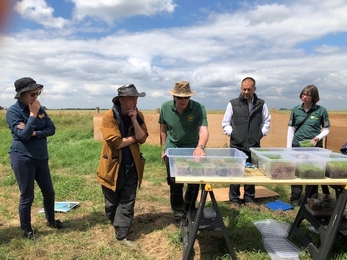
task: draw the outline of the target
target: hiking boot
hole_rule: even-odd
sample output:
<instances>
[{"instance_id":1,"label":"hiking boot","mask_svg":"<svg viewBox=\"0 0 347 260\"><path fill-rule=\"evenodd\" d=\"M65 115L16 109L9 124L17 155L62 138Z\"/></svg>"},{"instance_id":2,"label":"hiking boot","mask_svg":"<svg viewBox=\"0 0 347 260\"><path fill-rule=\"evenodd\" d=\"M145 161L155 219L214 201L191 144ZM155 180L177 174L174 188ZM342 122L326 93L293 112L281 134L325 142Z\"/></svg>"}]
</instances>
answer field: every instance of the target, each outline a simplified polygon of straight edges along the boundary
<instances>
[{"instance_id":1,"label":"hiking boot","mask_svg":"<svg viewBox=\"0 0 347 260\"><path fill-rule=\"evenodd\" d=\"M297 200L292 200L294 201L290 201L290 203L293 208L298 207L300 206L300 202Z\"/></svg>"},{"instance_id":2,"label":"hiking boot","mask_svg":"<svg viewBox=\"0 0 347 260\"><path fill-rule=\"evenodd\" d=\"M31 240L35 241L33 240L38 240L38 238L35 234L34 231L25 231L23 235L23 237L27 239Z\"/></svg>"},{"instance_id":3,"label":"hiking boot","mask_svg":"<svg viewBox=\"0 0 347 260\"><path fill-rule=\"evenodd\" d=\"M52 222L48 222L47 221L46 226L53 228L60 229L67 227L67 224L63 222L60 221L60 220L56 220Z\"/></svg>"},{"instance_id":4,"label":"hiking boot","mask_svg":"<svg viewBox=\"0 0 347 260\"><path fill-rule=\"evenodd\" d=\"M245 206L251 209L258 211L260 211L260 206L256 204L256 203L252 201L253 202L245 202Z\"/></svg>"},{"instance_id":5,"label":"hiking boot","mask_svg":"<svg viewBox=\"0 0 347 260\"><path fill-rule=\"evenodd\" d=\"M186 217L184 216L175 216L174 219L174 223L176 227L180 228L184 225Z\"/></svg>"},{"instance_id":6,"label":"hiking boot","mask_svg":"<svg viewBox=\"0 0 347 260\"><path fill-rule=\"evenodd\" d=\"M231 202L230 209L233 211L238 212L240 208L240 206L238 202Z\"/></svg>"},{"instance_id":7,"label":"hiking boot","mask_svg":"<svg viewBox=\"0 0 347 260\"><path fill-rule=\"evenodd\" d=\"M139 245L139 244L133 241L131 241L126 238L119 240L117 238L117 242L122 245L130 247L138 247Z\"/></svg>"}]
</instances>

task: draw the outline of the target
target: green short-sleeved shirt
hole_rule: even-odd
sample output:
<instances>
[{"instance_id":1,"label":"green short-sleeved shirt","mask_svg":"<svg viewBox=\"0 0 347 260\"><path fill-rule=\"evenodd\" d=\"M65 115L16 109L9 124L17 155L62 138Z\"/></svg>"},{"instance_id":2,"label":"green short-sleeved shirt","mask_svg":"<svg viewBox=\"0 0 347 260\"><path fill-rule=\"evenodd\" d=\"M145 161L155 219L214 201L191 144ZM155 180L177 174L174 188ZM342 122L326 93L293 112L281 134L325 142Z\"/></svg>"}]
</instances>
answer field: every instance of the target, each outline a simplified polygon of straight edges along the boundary
<instances>
[{"instance_id":1,"label":"green short-sleeved shirt","mask_svg":"<svg viewBox=\"0 0 347 260\"><path fill-rule=\"evenodd\" d=\"M311 107L312 112L301 127L295 132L292 143L293 146L299 146L299 141L307 139L312 139L316 136L320 134L322 128L329 128L330 126L329 118L327 110L323 107L316 104ZM306 118L307 114L304 109L302 104L297 106L292 109L289 121L288 126L292 126L296 128L302 121ZM322 147L322 139L317 144L318 147Z\"/></svg>"},{"instance_id":2,"label":"green short-sleeved shirt","mask_svg":"<svg viewBox=\"0 0 347 260\"><path fill-rule=\"evenodd\" d=\"M165 143L165 149L170 148L174 148L178 147L185 148L193 148L198 145L199 137L199 126L208 126L207 120L207 116L206 111L204 106L194 100L190 100L186 110L180 115L176 110L173 99L162 104L160 112L160 117L157 123L167 125L167 137Z\"/></svg>"}]
</instances>

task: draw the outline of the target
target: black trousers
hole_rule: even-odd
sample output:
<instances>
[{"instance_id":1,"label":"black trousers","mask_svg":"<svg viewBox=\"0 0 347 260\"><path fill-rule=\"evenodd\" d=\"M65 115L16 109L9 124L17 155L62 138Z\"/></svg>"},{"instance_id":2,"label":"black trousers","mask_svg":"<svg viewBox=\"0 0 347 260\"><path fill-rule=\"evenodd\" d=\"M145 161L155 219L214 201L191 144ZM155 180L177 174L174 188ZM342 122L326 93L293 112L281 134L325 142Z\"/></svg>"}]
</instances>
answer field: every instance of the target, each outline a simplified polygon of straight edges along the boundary
<instances>
[{"instance_id":1,"label":"black trousers","mask_svg":"<svg viewBox=\"0 0 347 260\"><path fill-rule=\"evenodd\" d=\"M300 200L303 188L303 186L301 185L291 185L291 192L290 201L298 201ZM307 196L310 198L317 198L318 196L318 185L312 185L313 187L310 194ZM329 187L326 185L321 185L322 190L323 194L330 194ZM308 186L306 186L305 191L307 191Z\"/></svg>"},{"instance_id":2,"label":"black trousers","mask_svg":"<svg viewBox=\"0 0 347 260\"><path fill-rule=\"evenodd\" d=\"M183 192L184 184L175 182L175 178L170 176L169 158L167 156L165 159L166 164L167 176L167 182L170 187L170 204L175 218L184 217L186 216L186 212L190 209L194 209L198 194L199 190L199 184L188 184L185 194L183 199Z\"/></svg>"},{"instance_id":3,"label":"black trousers","mask_svg":"<svg viewBox=\"0 0 347 260\"><path fill-rule=\"evenodd\" d=\"M240 185L236 184L234 185L230 185L229 192L229 198L230 202L235 202L240 203ZM253 202L255 197L255 185L244 185L244 201L247 202ZM248 157L246 161L251 163L251 152L247 151L243 151Z\"/></svg>"},{"instance_id":4,"label":"black trousers","mask_svg":"<svg viewBox=\"0 0 347 260\"><path fill-rule=\"evenodd\" d=\"M136 197L137 189L138 178L136 170L134 166L129 168L121 164L119 175L118 175L116 191L114 191L103 186L102 187L102 191L104 196L105 206L105 211L106 215L115 229L116 234L116 238L120 240L127 238L133 220L134 214L135 201Z\"/></svg>"},{"instance_id":5,"label":"black trousers","mask_svg":"<svg viewBox=\"0 0 347 260\"><path fill-rule=\"evenodd\" d=\"M46 220L52 223L55 219L54 205L55 199L55 192L54 190L48 163L48 159L42 160L38 160L30 158L23 154L18 152L11 152L10 154L11 166L14 172L15 176L20 192L20 196L18 209L20 220L21 229L27 231L32 231L31 220L31 207L34 199L35 181L36 181L42 193Z\"/></svg>"}]
</instances>

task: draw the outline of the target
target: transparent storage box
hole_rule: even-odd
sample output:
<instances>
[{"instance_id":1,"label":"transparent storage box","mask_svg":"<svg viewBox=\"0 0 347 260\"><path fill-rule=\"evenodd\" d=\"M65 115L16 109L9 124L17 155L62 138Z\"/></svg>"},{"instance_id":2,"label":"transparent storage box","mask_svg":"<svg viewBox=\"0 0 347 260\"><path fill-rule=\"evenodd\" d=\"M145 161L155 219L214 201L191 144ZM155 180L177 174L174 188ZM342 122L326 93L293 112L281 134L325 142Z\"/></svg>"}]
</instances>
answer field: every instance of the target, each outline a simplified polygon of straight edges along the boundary
<instances>
[{"instance_id":1,"label":"transparent storage box","mask_svg":"<svg viewBox=\"0 0 347 260\"><path fill-rule=\"evenodd\" d=\"M324 157L325 160L326 158L326 177L337 179L342 178L347 178L347 155L333 152L329 154L321 154L320 156Z\"/></svg>"},{"instance_id":2,"label":"transparent storage box","mask_svg":"<svg viewBox=\"0 0 347 260\"><path fill-rule=\"evenodd\" d=\"M279 221L278 221L274 219L264 219L266 220L261 220L253 222L253 223L259 231L264 237L270 236L287 237L289 233L290 225L291 224Z\"/></svg>"},{"instance_id":3,"label":"transparent storage box","mask_svg":"<svg viewBox=\"0 0 347 260\"><path fill-rule=\"evenodd\" d=\"M300 256L300 249L294 245L287 239L282 237L273 236L271 237L263 237L263 242L265 250L267 251L270 256L272 260L278 260L282 259L291 260L298 260L300 259L299 254Z\"/></svg>"},{"instance_id":4,"label":"transparent storage box","mask_svg":"<svg viewBox=\"0 0 347 260\"><path fill-rule=\"evenodd\" d=\"M327 161L324 157L316 155L317 154L306 152L308 151L303 151L301 152L295 152L289 153L295 158L296 164L296 176L302 179L324 179L325 177L326 165L326 161Z\"/></svg>"},{"instance_id":5,"label":"transparent storage box","mask_svg":"<svg viewBox=\"0 0 347 260\"><path fill-rule=\"evenodd\" d=\"M290 148L287 148L287 152L288 150L291 151L305 153L310 153L320 155L324 155L322 156L329 155L331 152L332 154L332 151L324 148L316 147L294 147Z\"/></svg>"},{"instance_id":6,"label":"transparent storage box","mask_svg":"<svg viewBox=\"0 0 347 260\"><path fill-rule=\"evenodd\" d=\"M296 162L292 156L285 152L265 152L258 155L258 169L268 177L272 179L295 179Z\"/></svg>"},{"instance_id":7,"label":"transparent storage box","mask_svg":"<svg viewBox=\"0 0 347 260\"><path fill-rule=\"evenodd\" d=\"M276 152L282 152L286 150L287 148L269 147L265 148L255 147L254 148L250 148L251 156L251 161L252 163L255 167L259 168L258 161L258 155L263 153Z\"/></svg>"},{"instance_id":8,"label":"transparent storage box","mask_svg":"<svg viewBox=\"0 0 347 260\"><path fill-rule=\"evenodd\" d=\"M241 151L235 148L205 148L204 151L207 156L195 157L193 155L195 148L168 148L165 154L169 157L170 175L171 177L182 176L205 176L206 178L211 177L243 177L247 155Z\"/></svg>"}]
</instances>

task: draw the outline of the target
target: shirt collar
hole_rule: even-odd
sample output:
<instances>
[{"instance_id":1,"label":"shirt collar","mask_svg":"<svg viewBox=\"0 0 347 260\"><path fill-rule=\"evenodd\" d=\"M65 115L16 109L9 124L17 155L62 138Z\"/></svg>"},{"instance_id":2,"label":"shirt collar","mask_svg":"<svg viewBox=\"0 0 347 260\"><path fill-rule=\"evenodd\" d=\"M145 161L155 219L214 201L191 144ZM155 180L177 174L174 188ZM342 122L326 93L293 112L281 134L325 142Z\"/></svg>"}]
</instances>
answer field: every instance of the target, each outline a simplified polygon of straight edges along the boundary
<instances>
[{"instance_id":1,"label":"shirt collar","mask_svg":"<svg viewBox=\"0 0 347 260\"><path fill-rule=\"evenodd\" d=\"M313 104L311 108L309 109L312 110L316 110L318 106L317 104ZM299 106L299 110L300 109L304 110L304 106L303 103Z\"/></svg>"},{"instance_id":2,"label":"shirt collar","mask_svg":"<svg viewBox=\"0 0 347 260\"><path fill-rule=\"evenodd\" d=\"M27 106L23 103L18 100L16 101L18 102L16 102L19 108L23 111L24 111Z\"/></svg>"}]
</instances>

